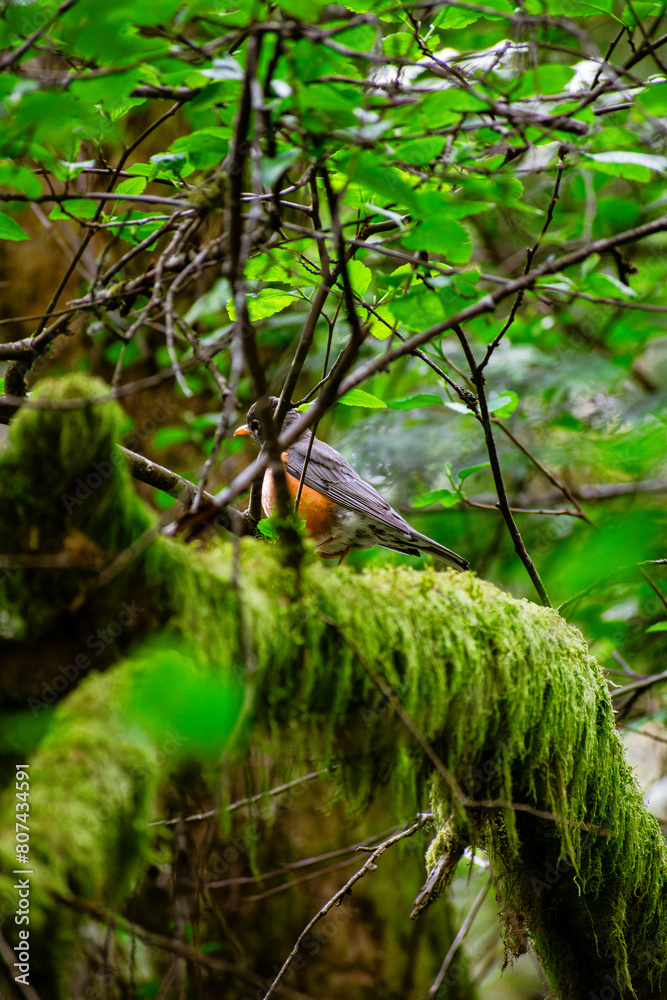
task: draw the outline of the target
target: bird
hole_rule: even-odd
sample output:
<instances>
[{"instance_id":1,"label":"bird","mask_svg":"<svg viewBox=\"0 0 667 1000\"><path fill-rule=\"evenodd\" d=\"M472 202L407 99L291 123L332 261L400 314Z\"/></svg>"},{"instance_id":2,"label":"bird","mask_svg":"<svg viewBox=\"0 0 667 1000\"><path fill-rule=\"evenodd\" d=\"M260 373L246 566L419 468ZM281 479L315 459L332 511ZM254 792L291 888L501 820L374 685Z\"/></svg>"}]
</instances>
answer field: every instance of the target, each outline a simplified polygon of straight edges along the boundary
<instances>
[{"instance_id":1,"label":"bird","mask_svg":"<svg viewBox=\"0 0 667 1000\"><path fill-rule=\"evenodd\" d=\"M469 570L469 563L455 552L415 530L376 490L359 475L339 452L316 438L311 446L312 431L306 430L281 454L288 490L294 502L296 497L306 457L310 448L298 509L299 516L305 520L306 532L316 541L316 553L323 558L338 558L341 563L352 549L365 549L378 545L409 555L430 554L458 571ZM255 402L249 409L245 424L234 431L234 436L249 436L260 448L264 442ZM265 472L262 488L262 506L267 517L276 510L276 492L273 474L268 468ZM301 415L292 407L284 418L283 432L288 430ZM275 414L278 403L277 397L268 397Z\"/></svg>"}]
</instances>

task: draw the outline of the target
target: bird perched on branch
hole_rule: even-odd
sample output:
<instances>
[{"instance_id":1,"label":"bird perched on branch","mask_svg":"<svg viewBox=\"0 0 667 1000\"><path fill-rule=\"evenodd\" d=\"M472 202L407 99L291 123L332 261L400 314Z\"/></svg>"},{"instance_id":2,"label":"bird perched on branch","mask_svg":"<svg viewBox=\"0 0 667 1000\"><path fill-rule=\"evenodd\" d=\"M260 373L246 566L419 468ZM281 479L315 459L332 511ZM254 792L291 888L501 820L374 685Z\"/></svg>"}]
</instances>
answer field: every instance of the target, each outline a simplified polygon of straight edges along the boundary
<instances>
[{"instance_id":1,"label":"bird perched on branch","mask_svg":"<svg viewBox=\"0 0 667 1000\"><path fill-rule=\"evenodd\" d=\"M308 458L297 512L305 521L307 533L317 542L317 553L324 558L339 557L341 562L352 549L364 549L377 545L410 555L430 554L458 570L468 570L469 563L453 551L413 529L370 484L363 480L340 454L325 443L315 439ZM296 497L313 434L307 429L282 454L287 484L292 500ZM255 404L248 411L246 425L237 429L234 436L250 436L260 448L264 442ZM271 470L267 468L262 487L262 505L268 517L276 508L275 482ZM288 411L283 426L285 432L299 417L299 413L293 409ZM274 412L279 400L271 396L270 401Z\"/></svg>"}]
</instances>

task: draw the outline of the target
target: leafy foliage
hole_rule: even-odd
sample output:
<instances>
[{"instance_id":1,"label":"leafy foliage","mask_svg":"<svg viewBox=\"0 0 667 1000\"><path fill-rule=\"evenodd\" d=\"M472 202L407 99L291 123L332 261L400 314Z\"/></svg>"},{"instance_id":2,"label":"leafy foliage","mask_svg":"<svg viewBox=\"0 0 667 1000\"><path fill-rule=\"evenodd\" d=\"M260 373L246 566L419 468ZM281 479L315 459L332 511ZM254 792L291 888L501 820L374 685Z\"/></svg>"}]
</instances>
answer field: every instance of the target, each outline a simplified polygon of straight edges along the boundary
<instances>
[{"instance_id":1,"label":"leafy foliage","mask_svg":"<svg viewBox=\"0 0 667 1000\"><path fill-rule=\"evenodd\" d=\"M274 23L260 2L236 5L157 3L140 12L125 4L106 14L81 0L71 5L11 6L3 23L5 110L0 177L5 189L0 238L40 245L46 240L21 204L44 201L61 240L84 240L76 255L82 284L69 311L102 365L87 350L80 361L131 389L151 357L159 368L177 367L177 389L186 396L179 422L159 429L158 449L175 443L201 405L211 410L224 379L244 408L260 391L230 353L240 293L267 376L278 387L284 377L284 359L305 323L313 340L288 385L305 393L329 369L352 332L357 359L330 373L329 385L347 406L415 410L408 418L382 416L395 446L371 447L379 417L337 410L330 431L346 445L354 427L361 472L400 472L414 443L446 435L446 447L425 447L409 478L391 475L398 502L442 490L445 461L467 467L485 460L480 422L436 369L474 392L454 329L458 317L479 361L487 349L489 411L521 444L496 429L508 495L527 510L569 509L576 515L516 514L521 532L553 601L569 600L591 583L576 554L596 530L631 505L659 530L660 508L634 485L664 480L665 382L660 361L664 312L662 178L667 163L658 122L666 107L656 12L606 4L536 4L521 11L504 2L414 10L356 3L342 7L279 5ZM493 502L491 471L477 477L477 501L464 497L448 517L418 524L470 553L473 566L525 594L532 591L495 518L461 505ZM612 586L635 592L646 628L655 612L653 592L637 577ZM570 609L608 656L605 628L582 602ZM232 454L212 423L197 445L202 455ZM48 72L25 39L35 32L56 60ZM627 620L617 632L620 653L642 655L631 641L634 624ZM623 566L662 553L641 545L628 551ZM26 334L48 333L47 316L21 322ZM375 374L386 349L395 357L387 375ZM411 339L427 351L424 360L400 344ZM567 503L567 492L591 502L584 511ZM523 41L520 27L533 15L532 39ZM527 267L529 278L520 290L511 284ZM194 470L197 452L190 452L182 471ZM98 263L83 266L86 245ZM245 36L249 17L258 29Z\"/></svg>"}]
</instances>

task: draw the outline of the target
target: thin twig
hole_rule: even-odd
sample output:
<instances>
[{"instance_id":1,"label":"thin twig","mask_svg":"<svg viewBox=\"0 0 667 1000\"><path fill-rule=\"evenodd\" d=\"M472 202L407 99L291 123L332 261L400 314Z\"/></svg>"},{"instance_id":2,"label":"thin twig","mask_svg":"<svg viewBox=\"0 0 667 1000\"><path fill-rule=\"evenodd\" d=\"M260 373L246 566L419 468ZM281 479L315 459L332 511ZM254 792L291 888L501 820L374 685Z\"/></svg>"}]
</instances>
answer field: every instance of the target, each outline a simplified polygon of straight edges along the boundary
<instances>
[{"instance_id":1,"label":"thin twig","mask_svg":"<svg viewBox=\"0 0 667 1000\"><path fill-rule=\"evenodd\" d=\"M268 872L262 872L255 875L245 876L208 883L207 888L218 888L230 885L255 884L262 882L327 861L352 853L357 854L361 850L370 848L372 851L374 843L382 840L403 828L403 824L399 824L380 834L374 835L354 844L333 851L287 864L278 869ZM292 882L283 888L289 888ZM322 873L317 871L316 875Z\"/></svg>"},{"instance_id":2,"label":"thin twig","mask_svg":"<svg viewBox=\"0 0 667 1000\"><path fill-rule=\"evenodd\" d=\"M555 475L548 470L513 433L498 417L491 417L491 422L501 430L514 444L519 450L523 452L545 477L550 482L575 506L577 512L576 516L581 518L590 524L592 523L577 500L568 486L557 479Z\"/></svg>"},{"instance_id":3,"label":"thin twig","mask_svg":"<svg viewBox=\"0 0 667 1000\"><path fill-rule=\"evenodd\" d=\"M325 241L317 241L317 246L320 262L320 271L321 283L312 300L310 309L301 333L300 339L282 388L275 421L281 426L288 409L305 361L312 345L317 323L332 288L340 273L340 263L332 273L330 257ZM317 185L317 176L314 172L310 178L310 187L312 203L311 211L314 229L322 229L319 207L319 195ZM298 497L296 505L298 510Z\"/></svg>"},{"instance_id":4,"label":"thin twig","mask_svg":"<svg viewBox=\"0 0 667 1000\"><path fill-rule=\"evenodd\" d=\"M638 16L634 8L631 0L627 0L628 6L634 18L636 24L644 39L645 45L655 62L660 73L667 75L667 69L659 57L656 50L657 43L654 44L647 33L643 23L643 17Z\"/></svg>"},{"instance_id":5,"label":"thin twig","mask_svg":"<svg viewBox=\"0 0 667 1000\"><path fill-rule=\"evenodd\" d=\"M632 692L645 690L657 683L667 680L667 670L661 673L645 677L613 690L610 697L614 701L626 694Z\"/></svg>"},{"instance_id":6,"label":"thin twig","mask_svg":"<svg viewBox=\"0 0 667 1000\"><path fill-rule=\"evenodd\" d=\"M192 822L207 819L220 814L221 811L233 812L244 807L284 793L297 786L329 774L331 769L324 768L318 771L309 773L296 779L250 797L239 800L227 806L180 818L153 821L146 825L151 826L167 826L176 824L180 822Z\"/></svg>"},{"instance_id":7,"label":"thin twig","mask_svg":"<svg viewBox=\"0 0 667 1000\"><path fill-rule=\"evenodd\" d=\"M667 610L667 598L662 593L655 583L651 579L643 568L640 568L640 572L643 577L649 585L661 602Z\"/></svg>"},{"instance_id":8,"label":"thin twig","mask_svg":"<svg viewBox=\"0 0 667 1000\"><path fill-rule=\"evenodd\" d=\"M316 438L317 431L319 424L319 420L313 425L299 481L294 503L295 511L298 514L301 497L306 474L312 451ZM332 343L333 333L340 308L343 300L339 299L333 319L329 323L329 328L325 358L323 364L323 376L319 384L324 385L328 378L327 371Z\"/></svg>"},{"instance_id":9,"label":"thin twig","mask_svg":"<svg viewBox=\"0 0 667 1000\"><path fill-rule=\"evenodd\" d=\"M325 877L336 871L340 870L358 862L357 858L353 856L346 859L313 872L307 873L291 879L290 881L277 885L262 892L258 892L242 897L242 903L247 904L260 901L265 899L291 890L296 886Z\"/></svg>"},{"instance_id":10,"label":"thin twig","mask_svg":"<svg viewBox=\"0 0 667 1000\"><path fill-rule=\"evenodd\" d=\"M281 982L298 953L304 940L318 921L323 917L349 893L354 885L369 872L377 868L377 860L394 844L415 834L428 820L421 816L416 823L385 841L374 850L364 864L318 912L311 920L300 934L291 952L271 984L263 999L268 1000Z\"/></svg>"},{"instance_id":11,"label":"thin twig","mask_svg":"<svg viewBox=\"0 0 667 1000\"><path fill-rule=\"evenodd\" d=\"M432 985L429 990L428 997L435 997L447 971L457 951L465 938L487 895L493 883L493 879L491 875L473 902L467 915L455 937L450 947L439 971Z\"/></svg>"},{"instance_id":12,"label":"thin twig","mask_svg":"<svg viewBox=\"0 0 667 1000\"><path fill-rule=\"evenodd\" d=\"M76 2L76 0L65 0L65 2L53 13L51 17L45 18L41 26L19 45L16 49L6 51L0 61L0 71L6 71L20 61L23 56L53 25L57 23L60 17L70 9Z\"/></svg>"},{"instance_id":13,"label":"thin twig","mask_svg":"<svg viewBox=\"0 0 667 1000\"><path fill-rule=\"evenodd\" d=\"M576 511L565 509L527 508L510 506L509 508L512 513L557 516L569 516L579 518L582 516ZM472 508L499 511L499 504L487 504L471 500L467 497L461 500L462 503Z\"/></svg>"},{"instance_id":14,"label":"thin twig","mask_svg":"<svg viewBox=\"0 0 667 1000\"><path fill-rule=\"evenodd\" d=\"M108 201L131 202L142 204L165 204L175 208L192 209L192 203L181 198L176 198L169 196L121 193L115 193L111 191L94 191L90 192L78 192L74 194L45 194L32 197L13 193L8 194L0 193L0 202L53 203L64 205L71 200L87 200L100 201L102 205ZM160 121L154 122L151 131L159 125L165 116ZM168 117L175 112L171 111L165 115ZM95 222L95 218L87 221ZM121 223L119 218L117 225Z\"/></svg>"},{"instance_id":15,"label":"thin twig","mask_svg":"<svg viewBox=\"0 0 667 1000\"><path fill-rule=\"evenodd\" d=\"M484 383L484 376L481 367L477 365L467 338L461 326L457 325L455 329L469 365L473 382L477 389L481 423L483 427L491 468L498 497L498 505L505 520L517 554L524 565L535 587L543 605L551 608L551 603L540 577L526 548L511 511L505 488L490 417Z\"/></svg>"}]
</instances>

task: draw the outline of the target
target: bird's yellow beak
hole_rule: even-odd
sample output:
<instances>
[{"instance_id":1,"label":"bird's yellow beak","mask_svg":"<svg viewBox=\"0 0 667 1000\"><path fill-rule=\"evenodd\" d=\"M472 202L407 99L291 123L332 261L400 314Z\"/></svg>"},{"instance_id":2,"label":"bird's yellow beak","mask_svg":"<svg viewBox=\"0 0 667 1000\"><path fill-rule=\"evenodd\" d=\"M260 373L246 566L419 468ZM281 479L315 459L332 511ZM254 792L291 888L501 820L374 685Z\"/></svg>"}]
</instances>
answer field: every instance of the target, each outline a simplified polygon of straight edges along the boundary
<instances>
[{"instance_id":1,"label":"bird's yellow beak","mask_svg":"<svg viewBox=\"0 0 667 1000\"><path fill-rule=\"evenodd\" d=\"M240 427L235 431L233 436L249 436L252 434L246 424Z\"/></svg>"}]
</instances>

